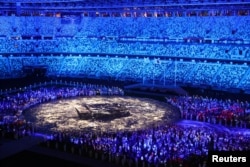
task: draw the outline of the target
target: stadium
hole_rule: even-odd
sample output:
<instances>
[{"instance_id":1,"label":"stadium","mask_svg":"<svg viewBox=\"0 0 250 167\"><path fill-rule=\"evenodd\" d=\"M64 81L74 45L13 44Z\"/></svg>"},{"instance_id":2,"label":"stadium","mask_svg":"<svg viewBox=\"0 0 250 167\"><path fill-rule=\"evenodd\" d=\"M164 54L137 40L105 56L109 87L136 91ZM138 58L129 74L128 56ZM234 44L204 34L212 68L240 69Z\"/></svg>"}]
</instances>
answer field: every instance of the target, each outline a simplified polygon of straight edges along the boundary
<instances>
[{"instance_id":1,"label":"stadium","mask_svg":"<svg viewBox=\"0 0 250 167\"><path fill-rule=\"evenodd\" d=\"M0 166L34 165L34 161L42 165L56 164L63 166L105 166L150 167L209 166L209 151L250 152L250 0L81 0L0 0L0 162Z\"/></svg>"}]
</instances>

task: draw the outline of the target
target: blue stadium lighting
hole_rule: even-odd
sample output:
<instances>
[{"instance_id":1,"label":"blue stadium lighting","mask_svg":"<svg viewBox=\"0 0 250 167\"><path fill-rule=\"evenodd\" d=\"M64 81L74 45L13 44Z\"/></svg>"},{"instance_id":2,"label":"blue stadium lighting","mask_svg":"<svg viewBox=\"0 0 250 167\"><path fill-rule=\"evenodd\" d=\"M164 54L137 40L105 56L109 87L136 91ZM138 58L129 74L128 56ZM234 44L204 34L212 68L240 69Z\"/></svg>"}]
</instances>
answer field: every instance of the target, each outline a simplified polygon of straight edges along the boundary
<instances>
[{"instance_id":1,"label":"blue stadium lighting","mask_svg":"<svg viewBox=\"0 0 250 167\"><path fill-rule=\"evenodd\" d=\"M21 136L37 135L41 136L41 132L35 134L35 129L44 132L46 139L42 144L48 147L102 161L111 162L120 166L154 167L167 166L206 166L209 151L216 150L222 151L245 150L249 151L250 133L250 0L17 0L0 0L0 137L10 136L17 140ZM163 101L163 106L156 102L136 99L134 94L145 97L150 95ZM38 128L26 121L24 116L38 123ZM35 112L36 116L24 115L28 109ZM22 83L28 84L24 86L18 86ZM126 99L130 95L135 97ZM57 109L55 103L60 104ZM172 124L172 120L179 121Z\"/></svg>"}]
</instances>

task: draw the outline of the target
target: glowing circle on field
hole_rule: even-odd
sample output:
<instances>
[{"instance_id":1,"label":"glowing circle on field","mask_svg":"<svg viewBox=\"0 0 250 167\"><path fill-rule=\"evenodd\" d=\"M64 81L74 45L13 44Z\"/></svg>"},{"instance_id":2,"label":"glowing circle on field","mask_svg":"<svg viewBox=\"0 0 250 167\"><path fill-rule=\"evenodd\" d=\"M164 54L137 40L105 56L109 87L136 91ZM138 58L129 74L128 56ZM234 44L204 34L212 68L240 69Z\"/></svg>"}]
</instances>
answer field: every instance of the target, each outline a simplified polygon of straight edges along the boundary
<instances>
[{"instance_id":1,"label":"glowing circle on field","mask_svg":"<svg viewBox=\"0 0 250 167\"><path fill-rule=\"evenodd\" d=\"M166 103L151 99L145 98L139 98L124 96L96 96L94 97L90 97L67 99L63 99L38 105L25 111L25 117L29 120L31 120L39 131L80 131L84 130L109 131L113 131L126 130L126 131L143 129L151 126L155 126L173 122L174 121L179 118L179 114L172 111ZM82 113L83 117L80 117Z\"/></svg>"}]
</instances>

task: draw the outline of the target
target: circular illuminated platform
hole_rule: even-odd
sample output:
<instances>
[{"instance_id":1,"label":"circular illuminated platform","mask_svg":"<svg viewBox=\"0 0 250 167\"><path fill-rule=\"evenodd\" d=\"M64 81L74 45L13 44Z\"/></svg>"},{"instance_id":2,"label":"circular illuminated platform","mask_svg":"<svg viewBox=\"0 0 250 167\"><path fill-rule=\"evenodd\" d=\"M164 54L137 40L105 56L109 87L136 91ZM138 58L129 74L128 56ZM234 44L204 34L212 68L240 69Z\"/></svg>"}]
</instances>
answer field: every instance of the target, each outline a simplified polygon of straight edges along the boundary
<instances>
[{"instance_id":1,"label":"circular illuminated platform","mask_svg":"<svg viewBox=\"0 0 250 167\"><path fill-rule=\"evenodd\" d=\"M72 99L64 99L42 104L31 108L25 111L25 115L26 119L32 121L39 130L40 131L81 131L86 130L109 131L117 131L122 130L129 131L142 129L175 121L179 118L179 113L173 111L168 104L156 100L145 98L139 98L123 96L122 97L106 96L97 96L93 97L80 97Z\"/></svg>"}]
</instances>

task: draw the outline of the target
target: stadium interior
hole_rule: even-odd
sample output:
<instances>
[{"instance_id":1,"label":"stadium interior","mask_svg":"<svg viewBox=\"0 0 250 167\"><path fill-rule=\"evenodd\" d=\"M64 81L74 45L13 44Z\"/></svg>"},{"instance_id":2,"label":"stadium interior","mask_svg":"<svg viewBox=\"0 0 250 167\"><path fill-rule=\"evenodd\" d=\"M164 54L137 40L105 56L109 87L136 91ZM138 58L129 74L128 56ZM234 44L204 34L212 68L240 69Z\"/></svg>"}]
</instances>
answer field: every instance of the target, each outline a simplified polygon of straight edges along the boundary
<instances>
[{"instance_id":1,"label":"stadium interior","mask_svg":"<svg viewBox=\"0 0 250 167\"><path fill-rule=\"evenodd\" d=\"M208 151L250 151L250 0L88 0L0 0L0 166L32 165L37 164L46 165L55 164L63 166L152 167L208 167Z\"/></svg>"}]
</instances>

